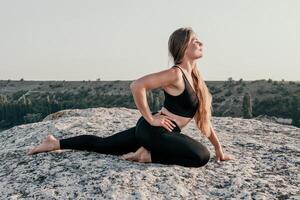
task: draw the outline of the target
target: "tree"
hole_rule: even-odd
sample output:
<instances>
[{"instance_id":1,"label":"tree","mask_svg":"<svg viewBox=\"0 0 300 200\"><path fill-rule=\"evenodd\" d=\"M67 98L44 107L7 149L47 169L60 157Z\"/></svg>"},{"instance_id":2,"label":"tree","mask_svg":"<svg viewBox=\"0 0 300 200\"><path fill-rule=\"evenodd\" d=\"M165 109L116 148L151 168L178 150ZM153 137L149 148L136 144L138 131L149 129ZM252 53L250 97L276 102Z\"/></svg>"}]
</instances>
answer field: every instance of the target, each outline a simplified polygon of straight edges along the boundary
<instances>
[{"instance_id":1,"label":"tree","mask_svg":"<svg viewBox=\"0 0 300 200\"><path fill-rule=\"evenodd\" d=\"M2 94L0 94L0 105L3 104L8 103L8 100L6 95Z\"/></svg>"},{"instance_id":2,"label":"tree","mask_svg":"<svg viewBox=\"0 0 300 200\"><path fill-rule=\"evenodd\" d=\"M235 83L235 82L232 77L230 77L227 79L228 80L224 82L223 85L225 87L230 87L234 85Z\"/></svg>"},{"instance_id":3,"label":"tree","mask_svg":"<svg viewBox=\"0 0 300 200\"><path fill-rule=\"evenodd\" d=\"M299 101L300 101L299 97L294 95L293 97L292 95L291 110L291 115L292 121L292 125L299 127L300 127L300 108Z\"/></svg>"},{"instance_id":4,"label":"tree","mask_svg":"<svg viewBox=\"0 0 300 200\"><path fill-rule=\"evenodd\" d=\"M233 78L231 77L229 77L227 81L230 83L234 82L233 81Z\"/></svg>"},{"instance_id":5,"label":"tree","mask_svg":"<svg viewBox=\"0 0 300 200\"><path fill-rule=\"evenodd\" d=\"M238 94L242 93L244 88L242 87L238 87L236 90Z\"/></svg>"},{"instance_id":6,"label":"tree","mask_svg":"<svg viewBox=\"0 0 300 200\"><path fill-rule=\"evenodd\" d=\"M246 92L243 98L243 102L242 109L243 117L246 119L248 119L252 118L252 111L251 96L248 92Z\"/></svg>"},{"instance_id":7,"label":"tree","mask_svg":"<svg viewBox=\"0 0 300 200\"><path fill-rule=\"evenodd\" d=\"M23 118L24 118L24 122L26 123L30 123L37 122L42 120L42 114L40 113L30 113L26 114Z\"/></svg>"},{"instance_id":8,"label":"tree","mask_svg":"<svg viewBox=\"0 0 300 200\"><path fill-rule=\"evenodd\" d=\"M160 100L159 96L156 96L154 102L154 108L152 109L156 110L160 109Z\"/></svg>"},{"instance_id":9,"label":"tree","mask_svg":"<svg viewBox=\"0 0 300 200\"><path fill-rule=\"evenodd\" d=\"M225 93L225 94L223 95L228 96L232 95L232 92L229 88Z\"/></svg>"},{"instance_id":10,"label":"tree","mask_svg":"<svg viewBox=\"0 0 300 200\"><path fill-rule=\"evenodd\" d=\"M147 95L147 99L150 109L153 110L154 108L154 102L153 95L152 91L149 91L145 94Z\"/></svg>"}]
</instances>

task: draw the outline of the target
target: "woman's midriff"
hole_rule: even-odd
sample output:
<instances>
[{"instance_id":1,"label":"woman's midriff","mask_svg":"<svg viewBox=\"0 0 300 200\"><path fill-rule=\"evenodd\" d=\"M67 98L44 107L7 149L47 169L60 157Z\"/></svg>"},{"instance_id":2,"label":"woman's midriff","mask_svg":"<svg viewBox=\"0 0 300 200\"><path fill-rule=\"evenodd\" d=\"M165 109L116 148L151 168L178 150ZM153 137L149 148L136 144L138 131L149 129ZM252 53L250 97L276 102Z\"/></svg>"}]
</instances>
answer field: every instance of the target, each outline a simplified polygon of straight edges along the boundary
<instances>
[{"instance_id":1,"label":"woman's midriff","mask_svg":"<svg viewBox=\"0 0 300 200\"><path fill-rule=\"evenodd\" d=\"M157 111L163 113L163 114L168 116L172 118L176 123L179 127L181 129L185 127L193 118L184 117L180 116L177 115L172 113L169 111L164 107L161 107L163 108L159 111Z\"/></svg>"}]
</instances>

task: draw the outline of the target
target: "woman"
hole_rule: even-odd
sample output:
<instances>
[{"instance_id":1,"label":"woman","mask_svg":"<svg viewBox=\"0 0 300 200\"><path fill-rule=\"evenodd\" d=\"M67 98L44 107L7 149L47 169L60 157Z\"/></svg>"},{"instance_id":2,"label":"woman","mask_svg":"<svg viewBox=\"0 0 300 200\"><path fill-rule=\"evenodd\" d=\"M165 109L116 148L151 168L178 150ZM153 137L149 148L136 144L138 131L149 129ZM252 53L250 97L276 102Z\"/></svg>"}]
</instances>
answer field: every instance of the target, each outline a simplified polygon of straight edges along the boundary
<instances>
[{"instance_id":1,"label":"woman","mask_svg":"<svg viewBox=\"0 0 300 200\"><path fill-rule=\"evenodd\" d=\"M211 124L211 108L212 97L197 68L196 60L202 57L202 45L194 31L189 27L176 29L171 35L168 42L169 52L173 58L175 65L166 70L144 76L132 82L130 86L136 106L142 115L135 126L123 131L114 134L105 138L93 135L82 135L58 140L49 134L40 145L30 150L28 155L37 153L62 149L72 149L92 151L108 154L121 155L121 159L146 163L151 162L165 164L175 164L190 167L200 167L206 165L210 158L210 153L206 146L190 137L181 133L181 129L183 128L194 118L197 126L202 133L208 138L214 146L217 161L223 161L233 159L233 157L224 154L221 146ZM164 89L165 99L164 105L160 111L151 113L147 102L146 91L161 87Z\"/></svg>"}]
</instances>

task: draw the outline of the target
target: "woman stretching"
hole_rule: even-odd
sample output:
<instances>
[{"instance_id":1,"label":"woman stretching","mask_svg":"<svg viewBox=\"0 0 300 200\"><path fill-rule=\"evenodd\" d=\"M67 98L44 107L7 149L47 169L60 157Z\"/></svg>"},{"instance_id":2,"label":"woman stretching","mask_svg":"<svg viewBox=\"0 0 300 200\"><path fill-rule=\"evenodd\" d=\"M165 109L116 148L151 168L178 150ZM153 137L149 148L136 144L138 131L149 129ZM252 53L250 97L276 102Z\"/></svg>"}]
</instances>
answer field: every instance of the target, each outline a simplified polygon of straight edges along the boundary
<instances>
[{"instance_id":1,"label":"woman stretching","mask_svg":"<svg viewBox=\"0 0 300 200\"><path fill-rule=\"evenodd\" d=\"M27 155L62 149L71 149L92 151L105 154L122 155L120 159L147 163L151 162L165 164L174 164L189 167L200 167L206 165L210 159L210 152L206 146L192 138L182 133L181 130L194 118L196 125L202 134L206 136L214 146L217 161L223 161L233 159L233 157L223 153L221 145L211 123L212 101L212 97L201 75L197 68L196 60L202 57L202 44L193 29L189 27L176 29L169 38L168 45L169 52L174 60L175 65L165 70L144 76L132 82L130 86L135 103L142 116L138 120L135 126L107 137L101 137L93 135L81 135L73 137L61 139L57 139L51 134L46 137L40 145L30 150ZM151 112L148 105L146 95L147 90L155 89L162 87L165 95L165 100L163 106L160 111L155 112Z\"/></svg>"}]
</instances>

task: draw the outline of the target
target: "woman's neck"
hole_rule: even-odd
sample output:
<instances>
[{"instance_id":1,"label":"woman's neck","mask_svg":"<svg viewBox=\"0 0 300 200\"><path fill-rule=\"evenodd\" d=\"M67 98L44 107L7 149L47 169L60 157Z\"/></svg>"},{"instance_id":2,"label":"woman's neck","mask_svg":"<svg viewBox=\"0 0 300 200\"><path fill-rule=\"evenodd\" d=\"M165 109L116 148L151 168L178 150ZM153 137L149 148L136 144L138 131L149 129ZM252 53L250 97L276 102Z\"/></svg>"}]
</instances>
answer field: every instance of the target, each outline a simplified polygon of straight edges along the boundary
<instances>
[{"instance_id":1,"label":"woman's neck","mask_svg":"<svg viewBox=\"0 0 300 200\"><path fill-rule=\"evenodd\" d=\"M183 69L190 75L191 75L193 69L196 65L196 60L192 61L184 61L180 64L176 64Z\"/></svg>"}]
</instances>

